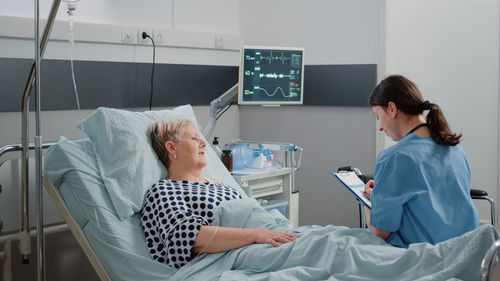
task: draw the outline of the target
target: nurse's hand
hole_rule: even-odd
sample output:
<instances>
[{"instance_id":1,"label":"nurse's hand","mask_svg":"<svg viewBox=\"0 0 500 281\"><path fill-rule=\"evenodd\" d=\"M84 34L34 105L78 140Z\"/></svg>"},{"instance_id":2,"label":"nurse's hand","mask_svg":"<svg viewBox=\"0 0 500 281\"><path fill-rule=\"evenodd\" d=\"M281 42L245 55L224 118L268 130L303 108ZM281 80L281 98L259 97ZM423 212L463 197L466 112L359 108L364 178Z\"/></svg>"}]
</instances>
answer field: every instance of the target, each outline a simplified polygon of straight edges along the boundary
<instances>
[{"instance_id":1,"label":"nurse's hand","mask_svg":"<svg viewBox=\"0 0 500 281\"><path fill-rule=\"evenodd\" d=\"M368 199L370 199L370 195L373 189L374 185L374 180L370 180L366 183L364 191L364 196Z\"/></svg>"}]
</instances>

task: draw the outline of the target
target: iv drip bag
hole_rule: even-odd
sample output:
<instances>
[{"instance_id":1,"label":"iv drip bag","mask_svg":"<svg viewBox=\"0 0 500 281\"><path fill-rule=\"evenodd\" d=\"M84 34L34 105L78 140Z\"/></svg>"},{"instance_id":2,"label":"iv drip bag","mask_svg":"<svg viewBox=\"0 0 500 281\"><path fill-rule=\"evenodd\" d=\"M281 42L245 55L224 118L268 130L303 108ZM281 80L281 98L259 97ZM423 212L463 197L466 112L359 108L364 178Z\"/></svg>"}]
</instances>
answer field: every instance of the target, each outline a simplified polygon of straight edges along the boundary
<instances>
[{"instance_id":1,"label":"iv drip bag","mask_svg":"<svg viewBox=\"0 0 500 281\"><path fill-rule=\"evenodd\" d=\"M79 3L79 0L62 0L65 1L67 4L67 10L68 8L67 12L69 16L73 16L74 11L76 10L76 5L78 1Z\"/></svg>"}]
</instances>

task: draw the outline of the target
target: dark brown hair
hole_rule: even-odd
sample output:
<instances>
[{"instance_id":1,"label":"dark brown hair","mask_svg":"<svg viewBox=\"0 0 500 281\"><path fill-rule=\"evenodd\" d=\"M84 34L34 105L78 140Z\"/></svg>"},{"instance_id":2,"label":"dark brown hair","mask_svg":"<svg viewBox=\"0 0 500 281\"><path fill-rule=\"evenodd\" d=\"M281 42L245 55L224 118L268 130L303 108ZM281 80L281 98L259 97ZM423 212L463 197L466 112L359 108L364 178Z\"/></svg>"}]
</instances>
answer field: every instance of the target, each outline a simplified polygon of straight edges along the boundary
<instances>
[{"instance_id":1,"label":"dark brown hair","mask_svg":"<svg viewBox=\"0 0 500 281\"><path fill-rule=\"evenodd\" d=\"M425 109L429 111L426 117L426 122L433 140L437 143L442 145L453 146L459 144L462 134L453 133L450 128L443 113L438 105L424 100L422 95L415 84L406 78L400 75L392 75L380 82L373 91L369 98L369 102L370 106L383 106L385 109L390 101L394 102L397 108L406 114L411 115L421 115Z\"/></svg>"}]
</instances>

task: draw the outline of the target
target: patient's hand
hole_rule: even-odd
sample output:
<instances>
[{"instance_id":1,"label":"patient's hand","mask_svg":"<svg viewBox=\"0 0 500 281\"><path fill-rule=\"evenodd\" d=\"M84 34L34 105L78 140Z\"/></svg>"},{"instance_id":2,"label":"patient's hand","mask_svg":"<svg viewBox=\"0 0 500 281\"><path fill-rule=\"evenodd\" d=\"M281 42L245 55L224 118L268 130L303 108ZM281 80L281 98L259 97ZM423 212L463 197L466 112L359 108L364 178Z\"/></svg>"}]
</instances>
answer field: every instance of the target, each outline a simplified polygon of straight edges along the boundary
<instances>
[{"instance_id":1,"label":"patient's hand","mask_svg":"<svg viewBox=\"0 0 500 281\"><path fill-rule=\"evenodd\" d=\"M238 228L202 225L196 237L192 251L196 254L201 252L206 253L214 253L226 251L257 243L260 244L270 244L276 247L280 246L280 243L286 243L294 241L294 237L286 233L260 228Z\"/></svg>"},{"instance_id":2,"label":"patient's hand","mask_svg":"<svg viewBox=\"0 0 500 281\"><path fill-rule=\"evenodd\" d=\"M249 229L250 232L251 230L254 237L254 243L261 244L270 244L274 246L274 247L278 247L281 245L277 242L286 243L293 242L296 238L286 233L280 232L275 231L262 228L258 228L260 229Z\"/></svg>"},{"instance_id":3,"label":"patient's hand","mask_svg":"<svg viewBox=\"0 0 500 281\"><path fill-rule=\"evenodd\" d=\"M368 199L370 199L370 195L373 189L374 185L374 180L370 180L366 183L365 187L364 192L365 197Z\"/></svg>"}]
</instances>

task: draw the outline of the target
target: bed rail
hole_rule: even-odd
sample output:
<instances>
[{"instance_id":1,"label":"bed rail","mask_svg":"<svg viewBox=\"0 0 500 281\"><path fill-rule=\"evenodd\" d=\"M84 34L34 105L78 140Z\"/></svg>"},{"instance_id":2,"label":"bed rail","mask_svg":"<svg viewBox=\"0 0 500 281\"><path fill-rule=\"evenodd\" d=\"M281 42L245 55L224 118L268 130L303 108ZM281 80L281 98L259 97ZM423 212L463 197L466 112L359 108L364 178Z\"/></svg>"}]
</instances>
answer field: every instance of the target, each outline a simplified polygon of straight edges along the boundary
<instances>
[{"instance_id":1,"label":"bed rail","mask_svg":"<svg viewBox=\"0 0 500 281\"><path fill-rule=\"evenodd\" d=\"M22 184L21 189L22 194L21 207L21 224L22 228L18 234L20 242L20 246L21 256L23 260L23 263L29 263L29 256L31 253L31 243L29 221L28 183L26 178L25 178L27 171L23 169L23 173L21 177ZM23 147L23 144L11 144L0 147L0 167L6 162L10 160L21 159L22 160L22 165L27 165L28 162L24 161L24 157L29 155L29 150L35 150L36 147L34 143L29 143L27 147ZM46 149L57 142L48 142L43 144L42 145L42 149Z\"/></svg>"},{"instance_id":2,"label":"bed rail","mask_svg":"<svg viewBox=\"0 0 500 281\"><path fill-rule=\"evenodd\" d=\"M481 263L481 271L480 280L482 281L486 281L490 280L491 274L493 272L494 266L498 259L498 253L500 249L500 240L496 240L493 244L489 249L485 255Z\"/></svg>"},{"instance_id":3,"label":"bed rail","mask_svg":"<svg viewBox=\"0 0 500 281\"><path fill-rule=\"evenodd\" d=\"M16 159L20 159L21 157L16 154L12 154L8 155L8 153L17 152L22 152L23 149L22 144L8 144L10 145L5 145L1 147L0 148L0 167L7 161ZM42 149L46 149L55 144L57 143L55 142L50 142L42 144ZM28 146L29 151L30 150L34 150L35 148L35 144L31 142Z\"/></svg>"}]
</instances>

